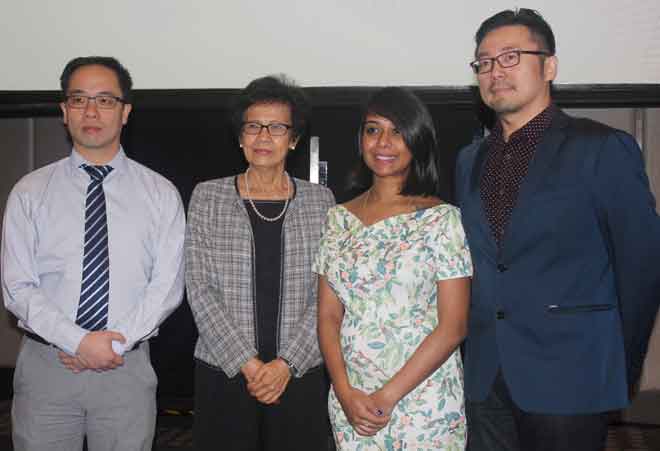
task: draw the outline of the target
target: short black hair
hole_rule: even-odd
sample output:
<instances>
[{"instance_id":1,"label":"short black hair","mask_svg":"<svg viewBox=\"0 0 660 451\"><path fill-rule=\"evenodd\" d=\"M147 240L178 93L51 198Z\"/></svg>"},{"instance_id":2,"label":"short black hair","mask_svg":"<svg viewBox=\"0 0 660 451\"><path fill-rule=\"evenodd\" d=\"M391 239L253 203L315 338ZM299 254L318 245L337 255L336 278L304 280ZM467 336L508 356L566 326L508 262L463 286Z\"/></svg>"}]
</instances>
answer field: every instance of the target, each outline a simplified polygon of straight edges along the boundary
<instances>
[{"instance_id":1,"label":"short black hair","mask_svg":"<svg viewBox=\"0 0 660 451\"><path fill-rule=\"evenodd\" d=\"M279 74L258 78L250 82L240 93L235 103L231 119L236 135L239 137L247 109L256 104L283 104L289 106L292 122L292 135L294 139L299 137L305 132L310 114L310 106L306 96L302 89L292 80L284 74Z\"/></svg>"},{"instance_id":2,"label":"short black hair","mask_svg":"<svg viewBox=\"0 0 660 451\"><path fill-rule=\"evenodd\" d=\"M440 188L439 173L437 163L437 155L438 149L435 126L428 110L421 100L410 90L400 87L386 87L374 93L363 108L358 136L358 144L361 154L361 140L367 115L372 114L384 117L391 121L399 131L412 156L411 167L400 194L405 195L438 196ZM372 173L361 157L349 177L348 188L350 193L356 195L367 190L372 184Z\"/></svg>"},{"instance_id":3,"label":"short black hair","mask_svg":"<svg viewBox=\"0 0 660 451\"><path fill-rule=\"evenodd\" d=\"M100 56L89 56L85 57L77 57L68 62L63 71L60 77L60 83L64 98L68 92L70 79L73 73L78 69L85 66L98 65L105 67L113 71L117 76L124 103L129 104L132 102L132 78L128 70L114 57Z\"/></svg>"},{"instance_id":4,"label":"short black hair","mask_svg":"<svg viewBox=\"0 0 660 451\"><path fill-rule=\"evenodd\" d=\"M550 26L541 15L540 13L535 10L524 8L520 8L515 10L504 10L486 19L480 26L475 35L475 39L476 45L475 54L486 35L492 31L501 27L518 25L526 27L530 32L532 36L538 43L541 50L547 51L550 55L554 55L556 51L556 44L554 34Z\"/></svg>"}]
</instances>

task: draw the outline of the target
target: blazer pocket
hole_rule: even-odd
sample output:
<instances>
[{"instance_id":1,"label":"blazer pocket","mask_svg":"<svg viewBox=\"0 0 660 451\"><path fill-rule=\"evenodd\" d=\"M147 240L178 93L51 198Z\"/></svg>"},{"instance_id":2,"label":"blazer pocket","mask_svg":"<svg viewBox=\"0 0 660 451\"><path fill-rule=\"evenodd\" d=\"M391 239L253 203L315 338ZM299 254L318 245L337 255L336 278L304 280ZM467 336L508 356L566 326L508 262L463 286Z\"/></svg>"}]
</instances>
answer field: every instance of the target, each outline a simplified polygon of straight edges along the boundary
<instances>
[{"instance_id":1,"label":"blazer pocket","mask_svg":"<svg viewBox=\"0 0 660 451\"><path fill-rule=\"evenodd\" d=\"M616 307L612 304L589 304L567 305L565 306L553 304L547 306L547 312L554 314L570 314L583 313L612 310Z\"/></svg>"}]
</instances>

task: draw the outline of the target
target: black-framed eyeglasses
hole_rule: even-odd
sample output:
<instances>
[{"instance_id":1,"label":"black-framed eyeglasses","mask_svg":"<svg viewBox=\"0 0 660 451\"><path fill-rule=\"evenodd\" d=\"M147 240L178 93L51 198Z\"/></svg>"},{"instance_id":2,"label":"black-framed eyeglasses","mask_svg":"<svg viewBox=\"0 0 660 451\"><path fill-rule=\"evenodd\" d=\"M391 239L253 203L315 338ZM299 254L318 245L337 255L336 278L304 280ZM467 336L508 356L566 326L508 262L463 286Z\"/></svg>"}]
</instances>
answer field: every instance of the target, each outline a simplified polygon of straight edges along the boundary
<instances>
[{"instance_id":1,"label":"black-framed eyeglasses","mask_svg":"<svg viewBox=\"0 0 660 451\"><path fill-rule=\"evenodd\" d=\"M481 58L471 62L470 64L475 74L481 75L492 71L496 62L503 68L508 68L516 66L520 63L520 55L525 54L551 56L549 52L545 51L521 50L509 50L491 58Z\"/></svg>"},{"instance_id":2,"label":"black-framed eyeglasses","mask_svg":"<svg viewBox=\"0 0 660 451\"><path fill-rule=\"evenodd\" d=\"M274 122L269 124L262 124L258 122L245 122L242 126L242 132L248 135L256 135L260 134L262 129L266 128L271 136L282 136L287 134L288 130L292 128L292 126L287 124Z\"/></svg>"},{"instance_id":3,"label":"black-framed eyeglasses","mask_svg":"<svg viewBox=\"0 0 660 451\"><path fill-rule=\"evenodd\" d=\"M66 96L66 105L71 108L76 109L83 109L87 107L90 100L94 100L98 109L114 109L118 103L125 103L124 99L119 97L107 94L101 94L94 96L90 96L82 94L74 94Z\"/></svg>"}]
</instances>

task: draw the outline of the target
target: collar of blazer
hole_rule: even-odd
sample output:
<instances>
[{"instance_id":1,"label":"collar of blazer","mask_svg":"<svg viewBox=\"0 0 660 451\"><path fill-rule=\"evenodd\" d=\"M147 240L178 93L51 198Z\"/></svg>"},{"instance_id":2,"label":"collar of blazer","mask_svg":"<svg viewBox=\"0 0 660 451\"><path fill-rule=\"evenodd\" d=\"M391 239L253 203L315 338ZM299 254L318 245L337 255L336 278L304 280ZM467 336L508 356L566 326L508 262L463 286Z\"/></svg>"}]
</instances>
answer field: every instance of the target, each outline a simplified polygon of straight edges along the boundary
<instances>
[{"instance_id":1,"label":"collar of blazer","mask_svg":"<svg viewBox=\"0 0 660 451\"><path fill-rule=\"evenodd\" d=\"M519 225L524 224L525 215L533 210L533 195L544 181L550 166L559 151L566 136L566 129L570 123L571 118L562 111L558 109L550 126L544 134L535 151L534 156L529 166L528 172L521 186L516 204L502 239L502 255L506 254L508 238L511 234L515 235L515 228ZM493 250L497 249L484 212L481 203L479 188L488 147L487 139L485 137L479 145L472 171L470 185L470 196L473 202L478 202L481 211L482 231L488 235Z\"/></svg>"},{"instance_id":2,"label":"collar of blazer","mask_svg":"<svg viewBox=\"0 0 660 451\"><path fill-rule=\"evenodd\" d=\"M545 152L544 149L549 145L552 147L553 136L557 133L563 134L560 132L569 125L571 117L558 108L548 129L545 133L535 152ZM472 169L471 180L471 186L473 190L478 189L482 174L486 156L488 151L488 138L486 137L481 140ZM535 164L530 164L530 171ZM535 155L534 161L539 160Z\"/></svg>"}]
</instances>

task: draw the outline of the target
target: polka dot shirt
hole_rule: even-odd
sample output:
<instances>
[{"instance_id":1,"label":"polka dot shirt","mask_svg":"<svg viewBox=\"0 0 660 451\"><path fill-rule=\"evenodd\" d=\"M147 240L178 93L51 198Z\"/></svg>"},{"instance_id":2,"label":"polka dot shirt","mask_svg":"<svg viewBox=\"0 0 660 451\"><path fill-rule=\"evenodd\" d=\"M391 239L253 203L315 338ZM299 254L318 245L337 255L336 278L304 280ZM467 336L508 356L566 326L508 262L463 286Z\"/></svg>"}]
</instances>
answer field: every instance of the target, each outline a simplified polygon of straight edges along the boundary
<instances>
[{"instance_id":1,"label":"polka dot shirt","mask_svg":"<svg viewBox=\"0 0 660 451\"><path fill-rule=\"evenodd\" d=\"M552 104L510 136L508 142L504 141L502 126L499 121L488 138L488 149L480 186L480 195L490 227L492 233L499 247L517 200L518 194L534 155L537 146L551 122L557 107Z\"/></svg>"}]
</instances>

